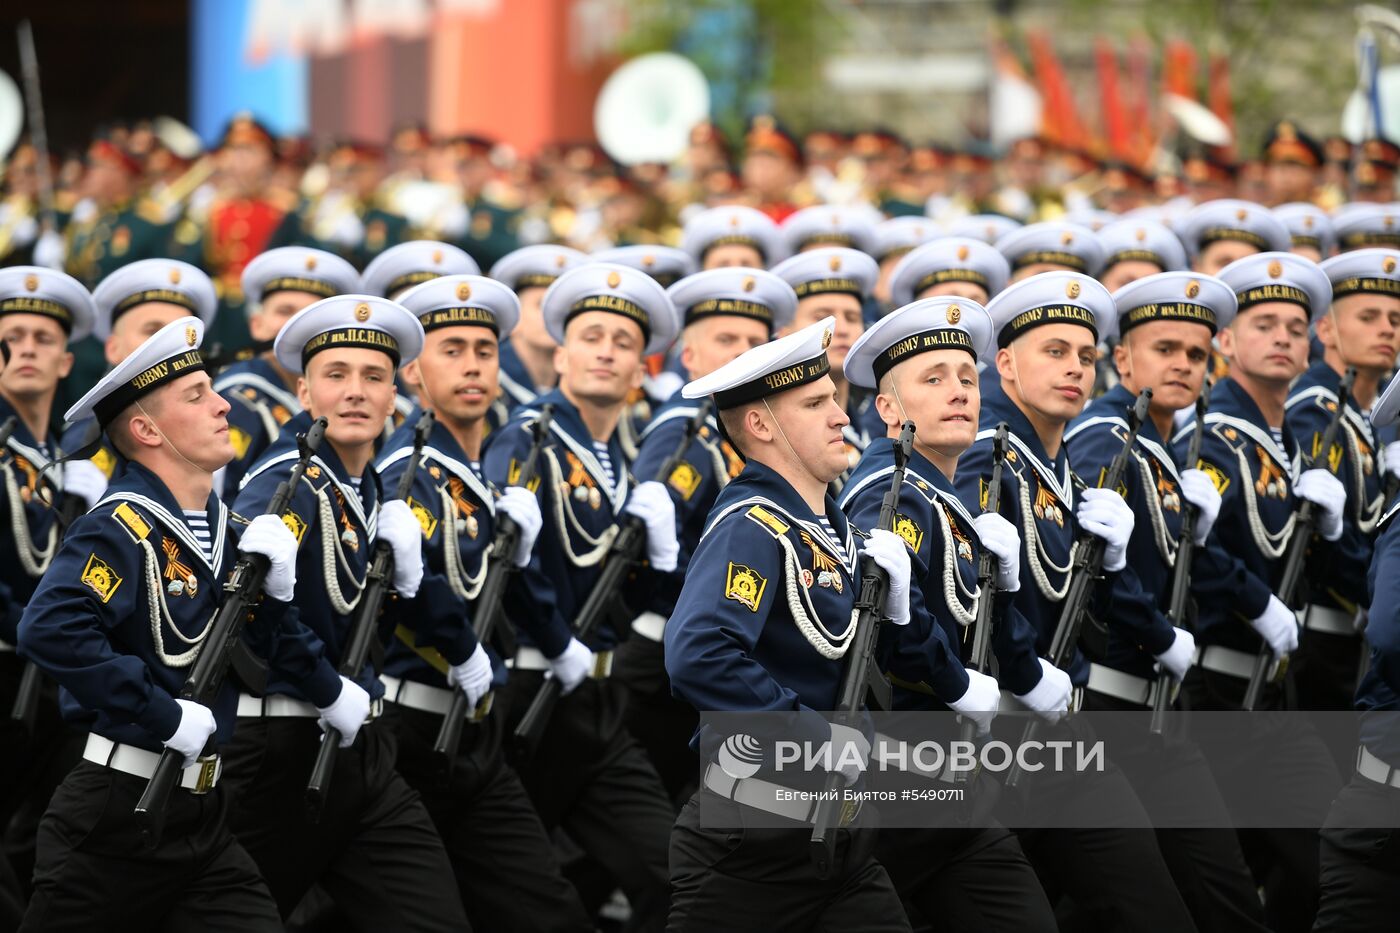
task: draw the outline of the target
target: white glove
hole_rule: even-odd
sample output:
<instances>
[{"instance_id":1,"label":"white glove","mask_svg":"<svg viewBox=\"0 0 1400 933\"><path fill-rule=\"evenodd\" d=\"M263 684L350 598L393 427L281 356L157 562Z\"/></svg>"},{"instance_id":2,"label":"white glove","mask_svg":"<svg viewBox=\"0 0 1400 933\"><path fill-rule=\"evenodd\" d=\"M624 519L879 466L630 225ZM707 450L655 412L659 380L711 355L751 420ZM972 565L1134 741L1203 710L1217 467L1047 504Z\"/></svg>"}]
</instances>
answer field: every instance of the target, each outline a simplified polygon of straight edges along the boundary
<instances>
[{"instance_id":1,"label":"white glove","mask_svg":"<svg viewBox=\"0 0 1400 933\"><path fill-rule=\"evenodd\" d=\"M1183 498L1197 509L1197 513L1194 537L1195 544L1203 546L1218 515L1222 499L1214 483L1204 472L1198 469L1189 469L1182 472L1180 485Z\"/></svg>"},{"instance_id":2,"label":"white glove","mask_svg":"<svg viewBox=\"0 0 1400 933\"><path fill-rule=\"evenodd\" d=\"M1387 443L1383 449L1383 461L1384 471L1394 477L1400 478L1400 440Z\"/></svg>"},{"instance_id":3,"label":"white glove","mask_svg":"<svg viewBox=\"0 0 1400 933\"><path fill-rule=\"evenodd\" d=\"M1126 565L1126 551L1134 525L1134 513L1123 498L1114 489L1090 488L1084 491L1076 515L1080 526L1092 534L1104 540L1106 546L1103 569L1110 572L1121 571Z\"/></svg>"},{"instance_id":4,"label":"white glove","mask_svg":"<svg viewBox=\"0 0 1400 933\"><path fill-rule=\"evenodd\" d=\"M33 257L33 264L59 270L63 268L66 255L66 245L62 235L52 230L42 233L34 246Z\"/></svg>"},{"instance_id":5,"label":"white glove","mask_svg":"<svg viewBox=\"0 0 1400 933\"><path fill-rule=\"evenodd\" d=\"M592 669L595 662L593 653L582 642L572 637L569 643L561 654L554 658L548 659L552 675L560 680L563 694L567 695L579 686Z\"/></svg>"},{"instance_id":6,"label":"white glove","mask_svg":"<svg viewBox=\"0 0 1400 933\"><path fill-rule=\"evenodd\" d=\"M89 510L104 496L108 484L107 475L90 460L83 459L66 462L63 466L63 485L65 493L80 496L86 503Z\"/></svg>"},{"instance_id":7,"label":"white glove","mask_svg":"<svg viewBox=\"0 0 1400 933\"><path fill-rule=\"evenodd\" d=\"M181 711L181 718L174 734L163 742L164 746L182 755L184 759L182 767L192 767L202 752L209 738L215 731L217 727L214 715L208 707L189 700L176 699Z\"/></svg>"},{"instance_id":8,"label":"white glove","mask_svg":"<svg viewBox=\"0 0 1400 933\"><path fill-rule=\"evenodd\" d=\"M870 532L859 552L871 557L875 564L885 571L889 579L889 584L885 607L886 617L896 625L905 625L911 620L909 606L909 586L911 567L908 549L903 538L891 531L878 529Z\"/></svg>"},{"instance_id":9,"label":"white glove","mask_svg":"<svg viewBox=\"0 0 1400 933\"><path fill-rule=\"evenodd\" d=\"M822 750L822 760L830 753L829 763L836 766L834 770L838 771L848 786L855 784L867 768L869 761L870 743L862 732L851 727L838 724L830 724L831 738Z\"/></svg>"},{"instance_id":10,"label":"white glove","mask_svg":"<svg viewBox=\"0 0 1400 933\"><path fill-rule=\"evenodd\" d=\"M346 677L341 676L342 689L338 697L330 706L318 709L321 715L318 723L324 731L331 726L341 733L339 747L344 748L351 745L369 713L370 699L368 692Z\"/></svg>"},{"instance_id":11,"label":"white glove","mask_svg":"<svg viewBox=\"0 0 1400 933\"><path fill-rule=\"evenodd\" d=\"M978 735L984 735L988 733L999 706L1000 698L1000 687L994 678L976 671L968 669L969 683L967 690L959 699L948 704L950 708L969 719L976 724Z\"/></svg>"},{"instance_id":12,"label":"white glove","mask_svg":"<svg viewBox=\"0 0 1400 933\"><path fill-rule=\"evenodd\" d=\"M469 658L461 664L451 666L447 674L447 680L450 686L461 688L467 699L470 708L475 708L478 702L490 689L492 681L492 670L489 656L479 643Z\"/></svg>"},{"instance_id":13,"label":"white glove","mask_svg":"<svg viewBox=\"0 0 1400 933\"><path fill-rule=\"evenodd\" d=\"M1297 618L1294 612L1275 596L1271 595L1267 607L1262 615L1250 621L1250 625L1267 643L1271 651L1277 656L1288 655L1298 647L1299 639Z\"/></svg>"},{"instance_id":14,"label":"white glove","mask_svg":"<svg viewBox=\"0 0 1400 933\"><path fill-rule=\"evenodd\" d=\"M513 564L518 567L524 567L528 562L534 545L542 526L542 516L536 496L522 486L510 486L504 490L496 505L498 510L511 518L520 529L520 535L515 552L511 558Z\"/></svg>"},{"instance_id":15,"label":"white glove","mask_svg":"<svg viewBox=\"0 0 1400 933\"><path fill-rule=\"evenodd\" d=\"M1194 659L1196 648L1194 636L1190 632L1180 628L1174 628L1174 640L1166 651L1155 656L1155 660L1179 682L1183 680Z\"/></svg>"},{"instance_id":16,"label":"white glove","mask_svg":"<svg viewBox=\"0 0 1400 933\"><path fill-rule=\"evenodd\" d=\"M278 515L265 514L258 516L251 521L238 543L238 550L245 554L261 554L269 560L269 570L264 583L264 590L267 595L280 602L288 602L292 600L296 582L295 561L298 549L298 541Z\"/></svg>"},{"instance_id":17,"label":"white glove","mask_svg":"<svg viewBox=\"0 0 1400 933\"><path fill-rule=\"evenodd\" d=\"M1346 499L1345 486L1336 476L1324 469L1315 468L1303 472L1294 485L1294 491L1300 497L1314 503L1321 511L1318 520L1317 528L1324 540L1334 541L1341 537L1343 529L1343 515Z\"/></svg>"},{"instance_id":18,"label":"white glove","mask_svg":"<svg viewBox=\"0 0 1400 933\"><path fill-rule=\"evenodd\" d=\"M624 513L640 518L646 524L648 559L654 569L665 572L675 570L678 564L679 544L677 539L674 503L664 485L656 481L647 481L636 486L624 507Z\"/></svg>"},{"instance_id":19,"label":"white glove","mask_svg":"<svg viewBox=\"0 0 1400 933\"><path fill-rule=\"evenodd\" d=\"M1019 590L1019 573L1020 537L1016 527L1001 515L993 512L986 512L978 516L972 521L982 546L997 558L996 586L1003 592L1015 592Z\"/></svg>"},{"instance_id":20,"label":"white glove","mask_svg":"<svg viewBox=\"0 0 1400 933\"><path fill-rule=\"evenodd\" d=\"M1072 689L1072 683L1068 674L1044 659L1039 659L1042 670L1042 678L1031 690L1024 694L1016 695L1016 699L1048 723L1055 724L1068 713L1068 704Z\"/></svg>"},{"instance_id":21,"label":"white glove","mask_svg":"<svg viewBox=\"0 0 1400 933\"><path fill-rule=\"evenodd\" d=\"M377 538L390 544L394 559L392 587L403 597L410 598L416 595L423 576L422 547L422 527L404 500L392 500L381 508L377 521Z\"/></svg>"}]
</instances>

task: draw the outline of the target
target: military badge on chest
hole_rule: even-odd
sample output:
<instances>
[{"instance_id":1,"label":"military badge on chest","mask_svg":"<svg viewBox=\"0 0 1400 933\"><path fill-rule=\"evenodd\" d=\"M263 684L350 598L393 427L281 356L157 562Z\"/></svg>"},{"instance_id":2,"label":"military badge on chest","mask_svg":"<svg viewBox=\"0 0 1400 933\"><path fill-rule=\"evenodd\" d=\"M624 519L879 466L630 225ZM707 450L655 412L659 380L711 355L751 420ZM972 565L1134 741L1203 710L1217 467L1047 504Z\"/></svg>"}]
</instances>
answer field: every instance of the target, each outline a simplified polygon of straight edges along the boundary
<instances>
[{"instance_id":1,"label":"military badge on chest","mask_svg":"<svg viewBox=\"0 0 1400 933\"><path fill-rule=\"evenodd\" d=\"M1045 487L1038 484L1032 512L1038 520L1052 521L1059 527L1064 527L1064 513L1056 497Z\"/></svg>"},{"instance_id":2,"label":"military badge on chest","mask_svg":"<svg viewBox=\"0 0 1400 933\"><path fill-rule=\"evenodd\" d=\"M1288 494L1288 486L1283 468L1277 464L1263 447L1256 445L1256 451L1259 462L1259 474L1255 482L1255 488L1258 495L1270 498L1286 499Z\"/></svg>"},{"instance_id":3,"label":"military badge on chest","mask_svg":"<svg viewBox=\"0 0 1400 933\"><path fill-rule=\"evenodd\" d=\"M955 543L957 556L961 559L970 562L973 558L973 550L970 540L959 525L954 514L946 504L941 504L952 537ZM918 547L911 545L916 551ZM895 530L898 531L898 523Z\"/></svg>"},{"instance_id":4,"label":"military badge on chest","mask_svg":"<svg viewBox=\"0 0 1400 933\"><path fill-rule=\"evenodd\" d=\"M450 477L448 481L449 492L459 517L458 534L466 533L471 539L475 539L479 532L479 521L474 514L478 507L475 503L471 502L466 495L466 487L464 482L454 477Z\"/></svg>"},{"instance_id":5,"label":"military badge on chest","mask_svg":"<svg viewBox=\"0 0 1400 933\"><path fill-rule=\"evenodd\" d=\"M341 528L340 539L342 544L353 552L358 552L359 546L359 536L355 527L351 520L345 498L339 489L334 489L335 494L340 513L340 522Z\"/></svg>"},{"instance_id":6,"label":"military badge on chest","mask_svg":"<svg viewBox=\"0 0 1400 933\"><path fill-rule=\"evenodd\" d=\"M1154 461L1153 466L1156 477L1156 492L1161 507L1163 511L1179 512L1181 507L1181 500L1176 485L1164 471Z\"/></svg>"},{"instance_id":7,"label":"military badge on chest","mask_svg":"<svg viewBox=\"0 0 1400 933\"><path fill-rule=\"evenodd\" d=\"M840 569L840 563L819 546L816 542L805 530L800 535L802 542L811 550L813 566L811 571L804 570L802 575L804 584L810 588L813 582L822 587L833 588L838 594L844 591L844 582Z\"/></svg>"},{"instance_id":8,"label":"military badge on chest","mask_svg":"<svg viewBox=\"0 0 1400 933\"><path fill-rule=\"evenodd\" d=\"M183 595L193 598L198 594L198 582L190 567L182 561L178 543L174 538L162 537L162 549L166 562L163 576L167 580L166 591L168 595L177 597Z\"/></svg>"},{"instance_id":9,"label":"military badge on chest","mask_svg":"<svg viewBox=\"0 0 1400 933\"><path fill-rule=\"evenodd\" d=\"M570 497L578 504L586 503L594 510L600 508L602 500L601 493L579 458L573 452L565 452L570 472L561 489L561 493Z\"/></svg>"}]
</instances>

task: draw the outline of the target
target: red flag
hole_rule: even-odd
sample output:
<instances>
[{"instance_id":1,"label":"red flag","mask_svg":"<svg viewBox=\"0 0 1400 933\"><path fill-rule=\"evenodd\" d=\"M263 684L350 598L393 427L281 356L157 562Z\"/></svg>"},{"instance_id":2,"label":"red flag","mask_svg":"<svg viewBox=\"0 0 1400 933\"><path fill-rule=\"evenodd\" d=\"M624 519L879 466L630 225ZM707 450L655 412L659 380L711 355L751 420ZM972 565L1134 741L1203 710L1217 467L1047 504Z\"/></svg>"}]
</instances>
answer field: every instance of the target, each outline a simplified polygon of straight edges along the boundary
<instances>
[{"instance_id":1,"label":"red flag","mask_svg":"<svg viewBox=\"0 0 1400 933\"><path fill-rule=\"evenodd\" d=\"M1208 104L1212 112L1224 122L1230 129L1232 141L1235 137L1235 125L1230 85L1229 66L1228 56L1219 50L1213 50L1210 55L1209 70ZM1233 142L1228 146L1214 148L1215 155L1227 162L1234 162L1236 157L1235 147Z\"/></svg>"},{"instance_id":2,"label":"red flag","mask_svg":"<svg viewBox=\"0 0 1400 933\"><path fill-rule=\"evenodd\" d=\"M1144 165L1148 162L1155 144L1152 81L1152 48L1150 40L1144 35L1139 34L1130 41L1127 54L1127 90L1125 94L1136 164Z\"/></svg>"},{"instance_id":3,"label":"red flag","mask_svg":"<svg viewBox=\"0 0 1400 933\"><path fill-rule=\"evenodd\" d=\"M1028 41L1037 82L1045 105L1042 115L1042 133L1049 141L1070 148L1087 149L1089 142L1088 135L1078 115L1074 99L1063 68L1054 51L1049 37L1044 32L1036 31L1028 34Z\"/></svg>"},{"instance_id":4,"label":"red flag","mask_svg":"<svg viewBox=\"0 0 1400 933\"><path fill-rule=\"evenodd\" d=\"M1110 152L1117 159L1134 162L1134 144L1119 87L1119 67L1117 54L1107 38L1098 37L1095 42L1095 57L1100 91L1102 124Z\"/></svg>"},{"instance_id":5,"label":"red flag","mask_svg":"<svg viewBox=\"0 0 1400 933\"><path fill-rule=\"evenodd\" d=\"M1196 71L1197 71L1197 58L1194 48L1184 40L1174 39L1168 41L1164 47L1163 78L1163 90L1194 101L1198 99Z\"/></svg>"}]
</instances>

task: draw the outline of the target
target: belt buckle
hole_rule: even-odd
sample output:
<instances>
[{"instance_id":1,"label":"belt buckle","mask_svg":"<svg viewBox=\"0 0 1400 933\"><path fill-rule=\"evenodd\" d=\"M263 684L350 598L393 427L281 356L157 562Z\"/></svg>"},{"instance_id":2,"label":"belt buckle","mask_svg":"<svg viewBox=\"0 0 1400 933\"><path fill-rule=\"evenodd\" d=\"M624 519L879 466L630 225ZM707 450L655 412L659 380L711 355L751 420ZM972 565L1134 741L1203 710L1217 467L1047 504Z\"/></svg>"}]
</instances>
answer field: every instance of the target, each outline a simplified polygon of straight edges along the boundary
<instances>
[{"instance_id":1,"label":"belt buckle","mask_svg":"<svg viewBox=\"0 0 1400 933\"><path fill-rule=\"evenodd\" d=\"M852 824L855 820L862 806L862 801L858 799L843 801L841 809L840 818L838 822L838 827L846 827Z\"/></svg>"},{"instance_id":2,"label":"belt buckle","mask_svg":"<svg viewBox=\"0 0 1400 933\"><path fill-rule=\"evenodd\" d=\"M1071 714L1079 712L1082 708L1084 693L1084 688L1080 687L1072 687L1071 693L1067 705L1067 712Z\"/></svg>"},{"instance_id":3,"label":"belt buckle","mask_svg":"<svg viewBox=\"0 0 1400 933\"><path fill-rule=\"evenodd\" d=\"M483 721L489 713L493 704L494 692L489 691L478 700L474 709L469 712L468 720L475 723Z\"/></svg>"},{"instance_id":4,"label":"belt buckle","mask_svg":"<svg viewBox=\"0 0 1400 933\"><path fill-rule=\"evenodd\" d=\"M614 652L610 650L595 652L593 669L589 675L591 679L606 679L611 675Z\"/></svg>"},{"instance_id":5,"label":"belt buckle","mask_svg":"<svg viewBox=\"0 0 1400 933\"><path fill-rule=\"evenodd\" d=\"M199 769L192 793L199 795L205 795L216 785L220 770L220 757L217 754L202 756L197 759L196 764Z\"/></svg>"},{"instance_id":6,"label":"belt buckle","mask_svg":"<svg viewBox=\"0 0 1400 933\"><path fill-rule=\"evenodd\" d=\"M366 723L372 722L376 720L382 715L384 706L383 697L371 699L368 713L365 720Z\"/></svg>"}]
</instances>

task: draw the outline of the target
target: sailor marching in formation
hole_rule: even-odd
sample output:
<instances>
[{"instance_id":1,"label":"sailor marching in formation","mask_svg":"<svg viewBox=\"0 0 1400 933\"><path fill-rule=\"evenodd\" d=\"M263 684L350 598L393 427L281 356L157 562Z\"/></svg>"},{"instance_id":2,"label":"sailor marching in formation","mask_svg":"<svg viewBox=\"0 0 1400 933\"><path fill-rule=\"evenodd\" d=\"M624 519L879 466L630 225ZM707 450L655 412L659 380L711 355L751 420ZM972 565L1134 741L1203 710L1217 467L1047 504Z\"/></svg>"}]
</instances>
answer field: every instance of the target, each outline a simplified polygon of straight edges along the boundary
<instances>
[{"instance_id":1,"label":"sailor marching in formation","mask_svg":"<svg viewBox=\"0 0 1400 933\"><path fill-rule=\"evenodd\" d=\"M1393 929L1400 904L1400 379L1400 204L1383 203L1400 151L1381 140L1358 155L1354 204L1234 200L1229 166L1188 163L1193 198L1151 206L1128 174L1114 212L1012 186L977 196L911 176L854 204L815 204L809 178L698 202L668 237L604 230L582 252L554 214L476 188L468 219L447 230L416 229L375 198L283 202L270 185L272 136L243 118L225 134L219 196L134 199L139 164L115 141L95 143L88 159L113 190L69 219L63 244L0 242L0 475L0 695L9 753L1 782L0 930L585 930L1350 931ZM858 801L829 813L805 790L864 787L877 752L893 740L1097 739L1084 711L1140 713L1143 725L1093 772L914 769L911 780L961 791L964 808L921 826L881 825L878 803ZM704 713L770 713L818 751L816 772L793 775L760 749L749 768ZM747 156L800 168L804 148L771 120L754 123ZM1321 169L1323 150L1286 122L1269 139L1267 163ZM1264 782L1292 805L1288 825L1230 828ZM899 715L884 734L841 700L854 680ZM489 163L491 143L471 136L447 145L464 168ZM923 174L946 181L963 155L925 153ZM1248 711L1197 732L1177 711ZM331 160L349 173L380 155L349 146ZM856 148L890 157L904 144L875 134ZM1345 730L1288 711L1348 712Z\"/></svg>"}]
</instances>

